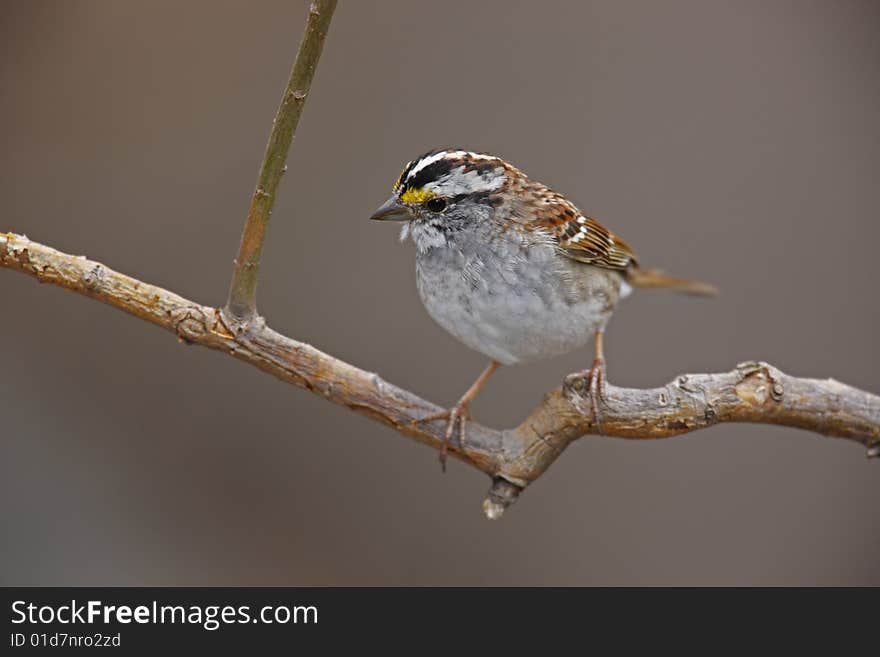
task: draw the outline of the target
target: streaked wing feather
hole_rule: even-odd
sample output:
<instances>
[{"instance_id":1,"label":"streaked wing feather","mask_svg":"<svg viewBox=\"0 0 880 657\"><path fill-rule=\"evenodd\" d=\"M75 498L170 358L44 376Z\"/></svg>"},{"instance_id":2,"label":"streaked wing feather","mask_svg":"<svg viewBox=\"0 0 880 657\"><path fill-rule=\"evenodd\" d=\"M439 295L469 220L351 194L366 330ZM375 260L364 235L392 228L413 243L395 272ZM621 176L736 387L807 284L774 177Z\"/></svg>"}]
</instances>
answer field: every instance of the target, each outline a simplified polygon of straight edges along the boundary
<instances>
[{"instance_id":1,"label":"streaked wing feather","mask_svg":"<svg viewBox=\"0 0 880 657\"><path fill-rule=\"evenodd\" d=\"M532 182L534 198L538 199L533 208L536 226L550 232L554 237L562 253L572 259L583 263L610 269L624 270L638 263L635 254L629 245L593 218L584 215L569 201L559 194L538 183Z\"/></svg>"}]
</instances>

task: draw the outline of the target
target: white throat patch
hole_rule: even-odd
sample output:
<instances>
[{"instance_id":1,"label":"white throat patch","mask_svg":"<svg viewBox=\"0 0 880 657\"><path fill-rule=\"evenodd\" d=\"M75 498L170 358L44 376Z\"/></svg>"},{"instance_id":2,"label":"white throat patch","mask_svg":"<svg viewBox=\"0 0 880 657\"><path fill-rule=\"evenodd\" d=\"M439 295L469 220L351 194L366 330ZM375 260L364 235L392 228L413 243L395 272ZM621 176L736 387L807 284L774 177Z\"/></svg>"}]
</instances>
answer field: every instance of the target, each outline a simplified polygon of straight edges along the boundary
<instances>
[{"instance_id":1,"label":"white throat patch","mask_svg":"<svg viewBox=\"0 0 880 657\"><path fill-rule=\"evenodd\" d=\"M424 253L433 248L444 247L448 244L443 232L434 226L421 221L411 221L403 224L400 233L400 242L405 241L411 237L419 253Z\"/></svg>"}]
</instances>

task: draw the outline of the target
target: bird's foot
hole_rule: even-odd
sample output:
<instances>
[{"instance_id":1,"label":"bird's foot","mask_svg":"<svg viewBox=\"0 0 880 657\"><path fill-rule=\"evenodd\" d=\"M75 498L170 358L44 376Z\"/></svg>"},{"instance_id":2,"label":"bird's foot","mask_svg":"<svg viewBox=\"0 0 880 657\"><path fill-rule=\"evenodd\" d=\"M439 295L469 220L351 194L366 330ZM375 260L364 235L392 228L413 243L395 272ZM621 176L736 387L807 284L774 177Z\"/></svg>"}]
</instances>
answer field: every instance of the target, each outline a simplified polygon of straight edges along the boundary
<instances>
[{"instance_id":1,"label":"bird's foot","mask_svg":"<svg viewBox=\"0 0 880 657\"><path fill-rule=\"evenodd\" d=\"M591 407L597 431L600 435L602 432L602 417L599 403L605 403L605 395L606 367L604 358L595 358L592 366L588 372L588 387L591 403Z\"/></svg>"},{"instance_id":2,"label":"bird's foot","mask_svg":"<svg viewBox=\"0 0 880 657\"><path fill-rule=\"evenodd\" d=\"M413 420L412 424L420 424L437 420L443 419L447 420L444 444L439 456L442 471L446 472L446 464L448 451L449 447L452 443L453 436L458 425L458 443L460 448L464 450L466 435L466 424L471 419L469 406L469 402L462 399L458 402L450 409L427 416Z\"/></svg>"},{"instance_id":3,"label":"bird's foot","mask_svg":"<svg viewBox=\"0 0 880 657\"><path fill-rule=\"evenodd\" d=\"M590 369L566 377L566 386L575 384L580 393L589 396L593 421L599 434L602 434L602 416L600 404L605 404L606 376L605 359L597 356Z\"/></svg>"}]
</instances>

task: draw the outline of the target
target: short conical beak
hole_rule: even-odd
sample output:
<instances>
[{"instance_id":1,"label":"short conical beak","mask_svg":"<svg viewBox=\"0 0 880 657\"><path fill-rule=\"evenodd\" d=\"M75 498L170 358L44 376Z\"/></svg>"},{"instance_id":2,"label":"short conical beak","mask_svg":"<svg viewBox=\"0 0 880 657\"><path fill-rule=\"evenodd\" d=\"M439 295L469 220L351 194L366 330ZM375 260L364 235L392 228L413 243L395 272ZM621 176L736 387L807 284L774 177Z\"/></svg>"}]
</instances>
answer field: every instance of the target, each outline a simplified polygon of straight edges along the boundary
<instances>
[{"instance_id":1,"label":"short conical beak","mask_svg":"<svg viewBox=\"0 0 880 657\"><path fill-rule=\"evenodd\" d=\"M370 220L397 221L407 221L412 220L413 216L409 208L400 202L396 195L392 195L388 200L371 215Z\"/></svg>"}]
</instances>

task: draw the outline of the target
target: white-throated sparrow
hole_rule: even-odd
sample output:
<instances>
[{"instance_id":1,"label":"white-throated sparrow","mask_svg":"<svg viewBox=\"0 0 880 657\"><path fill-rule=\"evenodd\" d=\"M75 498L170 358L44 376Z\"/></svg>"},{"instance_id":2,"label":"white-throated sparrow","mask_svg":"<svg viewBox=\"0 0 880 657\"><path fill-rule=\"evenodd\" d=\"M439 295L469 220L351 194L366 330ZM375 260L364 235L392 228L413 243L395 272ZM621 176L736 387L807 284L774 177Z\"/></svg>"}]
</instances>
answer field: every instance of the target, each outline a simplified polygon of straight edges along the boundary
<instances>
[{"instance_id":1,"label":"white-throated sparrow","mask_svg":"<svg viewBox=\"0 0 880 657\"><path fill-rule=\"evenodd\" d=\"M632 249L598 222L579 211L570 201L493 155L446 149L429 152L408 163L395 183L391 197L372 215L371 219L404 221L400 239L412 238L417 250L416 273L418 292L430 316L463 343L492 359L490 365L450 410L418 421L447 419L446 441L448 445L457 424L462 444L471 402L496 367L556 356L582 346L595 336L595 359L588 374L592 410L598 426L601 417L598 404L604 384L605 369L602 336L606 324L619 299L628 295L632 287L664 287L702 295L715 294L713 286L640 268ZM440 456L445 465L445 449Z\"/></svg>"}]
</instances>

